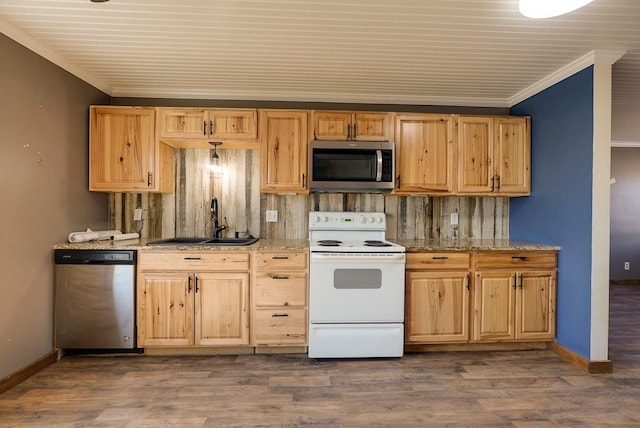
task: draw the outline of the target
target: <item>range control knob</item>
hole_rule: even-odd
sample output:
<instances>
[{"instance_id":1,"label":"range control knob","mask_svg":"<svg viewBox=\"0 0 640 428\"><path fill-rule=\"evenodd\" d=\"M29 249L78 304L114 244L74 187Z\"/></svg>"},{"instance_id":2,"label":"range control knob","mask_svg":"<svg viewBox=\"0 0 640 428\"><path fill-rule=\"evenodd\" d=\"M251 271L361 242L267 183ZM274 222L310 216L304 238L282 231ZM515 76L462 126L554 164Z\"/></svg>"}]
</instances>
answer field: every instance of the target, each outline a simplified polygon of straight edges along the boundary
<instances>
[{"instance_id":1,"label":"range control knob","mask_svg":"<svg viewBox=\"0 0 640 428\"><path fill-rule=\"evenodd\" d=\"M367 220L365 216L360 216L361 217L359 219L360 223L364 224L368 221Z\"/></svg>"},{"instance_id":2,"label":"range control knob","mask_svg":"<svg viewBox=\"0 0 640 428\"><path fill-rule=\"evenodd\" d=\"M378 222L376 223L383 223L384 219L384 217L380 216L378 216L376 221Z\"/></svg>"}]
</instances>

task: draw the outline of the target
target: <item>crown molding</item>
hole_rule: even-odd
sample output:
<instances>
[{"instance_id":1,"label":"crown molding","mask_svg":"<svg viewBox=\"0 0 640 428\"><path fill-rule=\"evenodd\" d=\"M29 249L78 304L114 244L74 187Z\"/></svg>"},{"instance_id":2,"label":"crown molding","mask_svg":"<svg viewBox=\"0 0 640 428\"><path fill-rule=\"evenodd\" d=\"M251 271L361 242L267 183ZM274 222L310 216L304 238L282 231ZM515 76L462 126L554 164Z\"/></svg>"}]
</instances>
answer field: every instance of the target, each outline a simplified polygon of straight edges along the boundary
<instances>
[{"instance_id":1,"label":"crown molding","mask_svg":"<svg viewBox=\"0 0 640 428\"><path fill-rule=\"evenodd\" d=\"M325 92L321 93L307 92L290 92L285 93L273 91L235 91L231 93L215 90L207 90L187 91L183 90L175 91L165 88L156 90L140 87L125 92L115 87L112 97L170 98L207 99L232 100L281 101L286 102L318 102L341 103L386 104L436 106L456 106L475 107L508 108L507 99L500 98L444 97L446 96L437 97L402 95L358 94Z\"/></svg>"},{"instance_id":2,"label":"crown molding","mask_svg":"<svg viewBox=\"0 0 640 428\"><path fill-rule=\"evenodd\" d=\"M561 81L594 64L612 64L619 60L627 51L616 51L594 50L580 57L537 82L514 95L508 100L509 108L523 101L532 96L537 94Z\"/></svg>"},{"instance_id":3,"label":"crown molding","mask_svg":"<svg viewBox=\"0 0 640 428\"><path fill-rule=\"evenodd\" d=\"M59 67L107 94L111 95L112 90L111 86L83 68L36 39L28 33L11 23L0 17L0 31L8 37L37 54L48 60Z\"/></svg>"}]
</instances>

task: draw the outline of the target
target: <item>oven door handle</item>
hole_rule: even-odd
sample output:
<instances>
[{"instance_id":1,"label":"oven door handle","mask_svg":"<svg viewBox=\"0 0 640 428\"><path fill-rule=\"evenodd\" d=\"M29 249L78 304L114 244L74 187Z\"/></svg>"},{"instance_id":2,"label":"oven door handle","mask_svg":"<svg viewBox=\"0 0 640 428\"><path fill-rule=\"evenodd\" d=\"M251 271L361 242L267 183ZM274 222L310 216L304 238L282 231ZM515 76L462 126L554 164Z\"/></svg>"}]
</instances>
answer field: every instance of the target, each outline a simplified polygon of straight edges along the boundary
<instances>
[{"instance_id":1,"label":"oven door handle","mask_svg":"<svg viewBox=\"0 0 640 428\"><path fill-rule=\"evenodd\" d=\"M365 261L369 262L373 261L377 263L397 263L399 262L404 263L406 259L405 253L385 253L384 255L368 254L356 254L334 253L310 253L310 260L316 262L333 263L337 264L344 263L348 263L361 262Z\"/></svg>"},{"instance_id":2,"label":"oven door handle","mask_svg":"<svg viewBox=\"0 0 640 428\"><path fill-rule=\"evenodd\" d=\"M382 169L383 165L382 150L376 150L377 166L376 178L376 182L381 182L382 178Z\"/></svg>"}]
</instances>

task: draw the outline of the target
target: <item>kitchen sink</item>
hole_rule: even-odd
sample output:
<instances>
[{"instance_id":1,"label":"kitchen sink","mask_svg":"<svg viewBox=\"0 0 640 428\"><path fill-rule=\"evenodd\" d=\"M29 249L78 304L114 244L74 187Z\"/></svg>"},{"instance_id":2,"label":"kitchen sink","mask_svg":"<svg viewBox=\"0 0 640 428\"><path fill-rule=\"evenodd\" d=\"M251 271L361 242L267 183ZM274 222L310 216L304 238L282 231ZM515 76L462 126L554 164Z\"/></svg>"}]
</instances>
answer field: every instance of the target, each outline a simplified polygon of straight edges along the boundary
<instances>
[{"instance_id":1,"label":"kitchen sink","mask_svg":"<svg viewBox=\"0 0 640 428\"><path fill-rule=\"evenodd\" d=\"M253 244L259 240L259 238L252 237L246 238L220 238L198 237L176 237L162 240L152 241L147 243L148 246L187 246L191 245L196 246L203 245L210 246L208 245L216 246L214 245L225 246L241 246Z\"/></svg>"}]
</instances>

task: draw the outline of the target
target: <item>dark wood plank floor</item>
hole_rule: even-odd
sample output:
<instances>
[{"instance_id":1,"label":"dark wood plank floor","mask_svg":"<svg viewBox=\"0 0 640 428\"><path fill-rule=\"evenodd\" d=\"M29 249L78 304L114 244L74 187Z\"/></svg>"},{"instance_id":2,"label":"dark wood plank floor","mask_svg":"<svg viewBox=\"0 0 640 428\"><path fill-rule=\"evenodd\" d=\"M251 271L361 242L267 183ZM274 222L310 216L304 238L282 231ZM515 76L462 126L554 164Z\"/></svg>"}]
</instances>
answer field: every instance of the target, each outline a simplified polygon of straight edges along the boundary
<instances>
[{"instance_id":1,"label":"dark wood plank floor","mask_svg":"<svg viewBox=\"0 0 640 428\"><path fill-rule=\"evenodd\" d=\"M588 426L640 427L640 286L611 286L611 358L614 362L614 374L589 375L565 362L549 351L490 352L410 354L401 359L377 360L312 361L301 355L255 355L208 357L67 357L0 396L0 427L286 427L305 426L328 427L365 427L480 426L503 427Z\"/></svg>"}]
</instances>

